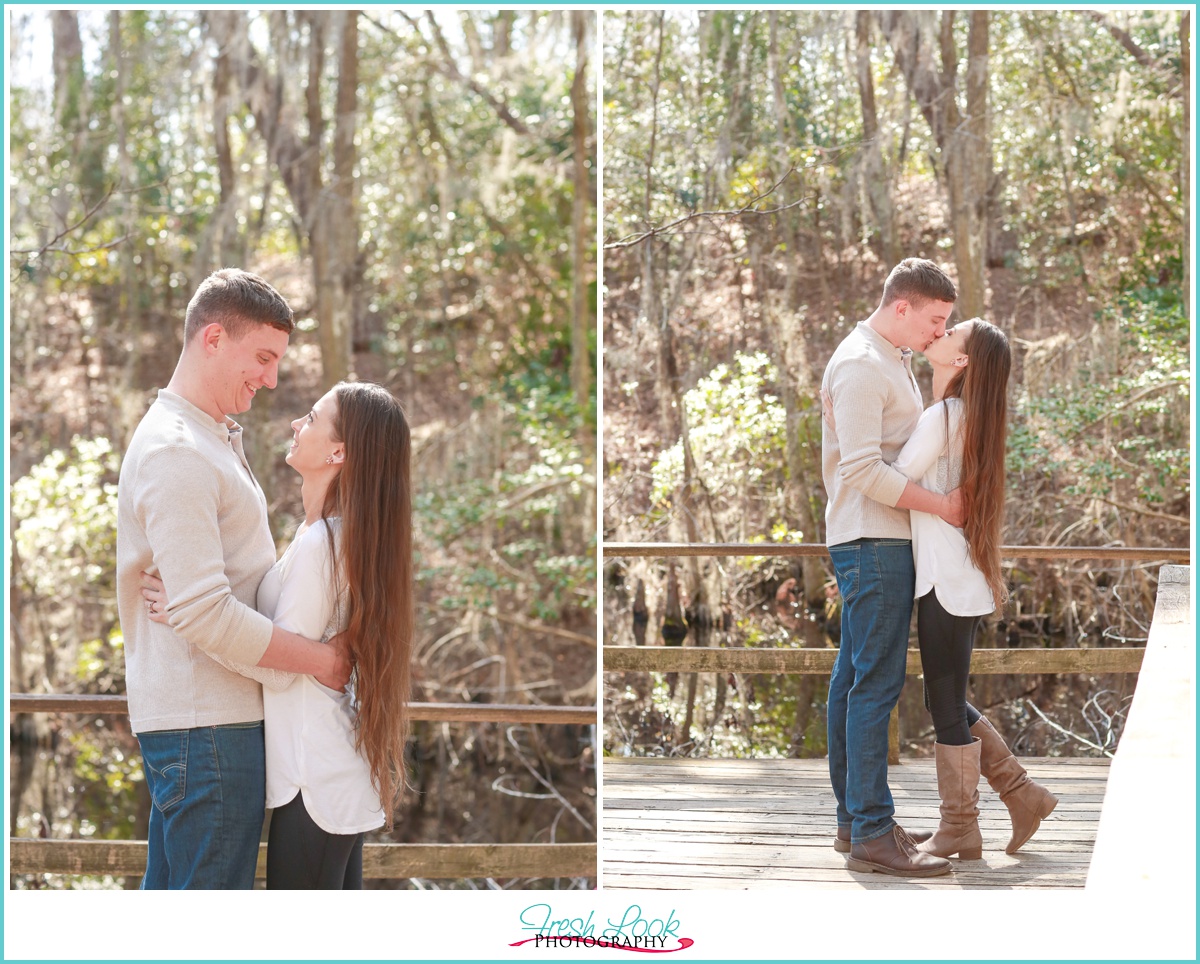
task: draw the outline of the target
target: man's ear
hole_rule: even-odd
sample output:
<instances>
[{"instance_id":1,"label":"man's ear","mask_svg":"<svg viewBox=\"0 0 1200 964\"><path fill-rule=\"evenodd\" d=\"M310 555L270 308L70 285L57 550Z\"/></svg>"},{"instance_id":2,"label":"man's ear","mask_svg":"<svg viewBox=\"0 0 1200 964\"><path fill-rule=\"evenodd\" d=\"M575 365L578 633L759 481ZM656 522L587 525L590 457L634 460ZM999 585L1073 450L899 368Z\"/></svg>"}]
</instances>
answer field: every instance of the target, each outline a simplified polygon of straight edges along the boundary
<instances>
[{"instance_id":1,"label":"man's ear","mask_svg":"<svg viewBox=\"0 0 1200 964\"><path fill-rule=\"evenodd\" d=\"M228 336L222 325L217 322L212 322L203 328L199 334L202 346L209 354L214 353L222 347L223 341L227 340Z\"/></svg>"}]
</instances>

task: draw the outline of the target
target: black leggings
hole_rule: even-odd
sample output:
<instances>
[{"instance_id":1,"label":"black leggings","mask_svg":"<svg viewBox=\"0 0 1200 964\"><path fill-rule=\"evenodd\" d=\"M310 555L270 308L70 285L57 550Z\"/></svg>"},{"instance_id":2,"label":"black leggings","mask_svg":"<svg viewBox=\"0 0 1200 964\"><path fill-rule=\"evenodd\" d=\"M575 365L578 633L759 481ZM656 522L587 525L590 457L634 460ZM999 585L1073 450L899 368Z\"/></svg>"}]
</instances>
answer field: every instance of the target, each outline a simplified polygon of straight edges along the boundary
<instances>
[{"instance_id":1,"label":"black leggings","mask_svg":"<svg viewBox=\"0 0 1200 964\"><path fill-rule=\"evenodd\" d=\"M290 802L273 810L269 827L266 883L267 889L326 889L335 890L362 889L362 856L363 834L340 835L327 833L314 822L304 806L302 795L299 791Z\"/></svg>"},{"instance_id":2,"label":"black leggings","mask_svg":"<svg viewBox=\"0 0 1200 964\"><path fill-rule=\"evenodd\" d=\"M933 719L937 742L946 745L964 746L972 742L970 729L982 716L966 699L971 656L975 634L982 617L977 616L963 617L948 613L937 600L933 590L918 600L918 635L924 679L925 704Z\"/></svg>"}]
</instances>

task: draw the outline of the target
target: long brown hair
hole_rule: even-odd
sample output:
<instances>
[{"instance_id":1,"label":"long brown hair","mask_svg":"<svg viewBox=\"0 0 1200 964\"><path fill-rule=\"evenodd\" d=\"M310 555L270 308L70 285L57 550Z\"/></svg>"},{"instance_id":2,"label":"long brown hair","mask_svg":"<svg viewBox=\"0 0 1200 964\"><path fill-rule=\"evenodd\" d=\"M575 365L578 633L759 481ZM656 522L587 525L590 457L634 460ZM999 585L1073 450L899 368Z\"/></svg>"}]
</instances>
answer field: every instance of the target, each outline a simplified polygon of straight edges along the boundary
<instances>
[{"instance_id":1,"label":"long brown hair","mask_svg":"<svg viewBox=\"0 0 1200 964\"><path fill-rule=\"evenodd\" d=\"M344 587L347 622L343 635L349 657L355 667L357 705L356 748L367 761L382 802L387 828L392 827L394 806L404 787L404 750L407 737L411 653L414 628L409 425L400 403L380 384L343 382L334 387L338 410L333 427L335 440L345 444L344 465L327 490L321 517L341 516L341 541L337 580Z\"/></svg>"},{"instance_id":2,"label":"long brown hair","mask_svg":"<svg viewBox=\"0 0 1200 964\"><path fill-rule=\"evenodd\" d=\"M1005 457L1007 430L1007 385L1011 367L1011 352L1007 336L992 323L974 318L963 349L970 362L950 380L943 398L960 397L964 408L962 473L960 483L963 492L966 517L964 532L972 561L986 579L997 607L1008 598L1007 587L1001 573L999 548L1005 505Z\"/></svg>"}]
</instances>

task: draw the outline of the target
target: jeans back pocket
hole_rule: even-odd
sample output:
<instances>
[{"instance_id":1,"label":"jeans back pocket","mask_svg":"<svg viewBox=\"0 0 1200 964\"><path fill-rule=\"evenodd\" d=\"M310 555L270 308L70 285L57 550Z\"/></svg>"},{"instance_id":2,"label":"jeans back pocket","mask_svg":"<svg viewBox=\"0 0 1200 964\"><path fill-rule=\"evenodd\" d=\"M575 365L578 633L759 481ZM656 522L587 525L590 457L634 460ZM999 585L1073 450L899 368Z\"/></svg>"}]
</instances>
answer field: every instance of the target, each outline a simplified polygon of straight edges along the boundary
<instances>
[{"instance_id":1,"label":"jeans back pocket","mask_svg":"<svg viewBox=\"0 0 1200 964\"><path fill-rule=\"evenodd\" d=\"M856 542L827 548L834 566L838 588L844 603L851 601L858 592L861 545Z\"/></svg>"},{"instance_id":2,"label":"jeans back pocket","mask_svg":"<svg viewBox=\"0 0 1200 964\"><path fill-rule=\"evenodd\" d=\"M163 814L183 800L186 792L186 776L189 730L171 730L138 734L148 787L154 804Z\"/></svg>"}]
</instances>

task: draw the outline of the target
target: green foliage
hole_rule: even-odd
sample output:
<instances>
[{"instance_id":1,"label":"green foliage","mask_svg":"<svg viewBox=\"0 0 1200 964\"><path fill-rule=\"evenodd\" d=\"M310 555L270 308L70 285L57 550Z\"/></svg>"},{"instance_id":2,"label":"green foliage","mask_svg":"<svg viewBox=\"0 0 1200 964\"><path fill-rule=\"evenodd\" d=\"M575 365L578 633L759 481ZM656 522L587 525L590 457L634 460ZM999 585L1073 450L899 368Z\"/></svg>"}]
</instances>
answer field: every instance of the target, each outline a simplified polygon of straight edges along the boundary
<instances>
[{"instance_id":1,"label":"green foliage","mask_svg":"<svg viewBox=\"0 0 1200 964\"><path fill-rule=\"evenodd\" d=\"M995 167L1004 172L1003 197L1004 221L1018 241L1006 260L1025 280L1051 290L1080 283L1128 289L1155 275L1161 284L1179 276L1178 268L1183 252L1176 209L1181 145L1188 122L1173 88L1179 77L1167 54L1178 49L1177 12L1143 10L1129 19L1129 35L1164 66L1150 69L1136 63L1124 47L1083 13L993 12L991 58Z\"/></svg>"},{"instance_id":2,"label":"green foliage","mask_svg":"<svg viewBox=\"0 0 1200 964\"><path fill-rule=\"evenodd\" d=\"M1190 492L1189 408L1190 404L1189 327L1179 290L1148 285L1128 292L1117 304L1101 312L1098 329L1117 332L1119 364L1114 372L1083 373L1076 384L1052 385L1044 395L1026 394L1016 404L1008 451L1008 471L1019 477L1029 473L1065 476L1064 494L1110 497L1127 494L1149 505L1185 504Z\"/></svg>"},{"instance_id":3,"label":"green foliage","mask_svg":"<svg viewBox=\"0 0 1200 964\"><path fill-rule=\"evenodd\" d=\"M445 83L436 68L414 67L395 83L396 58L420 64L435 58L423 46L393 41L364 50L363 74L385 82L362 87L364 118L361 151L368 174L362 186L363 231L371 252L366 275L373 290L371 311L381 317L384 329L382 349L416 372L431 372L449 365L478 374L479 385L509 380L564 383L569 366L574 267L571 244L573 185L570 162L573 115L570 101L571 71L542 65L546 37L533 14L519 18L512 39L514 64L495 70L485 86L530 132L520 135L499 122L493 105L459 85ZM585 258L594 262L594 231L590 231ZM565 48L553 48L554 57L566 56ZM481 21L491 14L463 14Z\"/></svg>"},{"instance_id":4,"label":"green foliage","mask_svg":"<svg viewBox=\"0 0 1200 964\"><path fill-rule=\"evenodd\" d=\"M536 388L520 401L500 400L494 414L501 434L491 441L505 456L489 480L475 476L466 467L467 453L462 454L463 479L421 490L414 501L417 524L431 545L430 558L420 561L417 580L435 594L441 607L448 612L492 609L507 601L540 620L555 621L569 608L594 606L594 544L580 539L583 522L577 515L594 481L586 468L574 433L562 419L544 418L545 411L570 410L569 397L549 396L544 388Z\"/></svg>"},{"instance_id":5,"label":"green foliage","mask_svg":"<svg viewBox=\"0 0 1200 964\"><path fill-rule=\"evenodd\" d=\"M115 689L114 679L123 673L123 654L124 638L119 626L114 625L107 638L97 638L85 641L80 645L75 666L75 677L86 691L111 691Z\"/></svg>"},{"instance_id":6,"label":"green foliage","mask_svg":"<svg viewBox=\"0 0 1200 964\"><path fill-rule=\"evenodd\" d=\"M719 498L736 500L747 491L769 491L779 484L784 461L786 415L780 399L769 390L776 380L776 370L764 352L749 354L736 353L732 365L720 364L683 396L692 456L706 487ZM661 453L652 469L652 501L659 511L669 508L684 482L685 472L682 438Z\"/></svg>"},{"instance_id":7,"label":"green foliage","mask_svg":"<svg viewBox=\"0 0 1200 964\"><path fill-rule=\"evenodd\" d=\"M192 14L174 11L124 11L118 36L124 53L118 65L108 43L71 72L78 97L72 115L56 117L48 78L16 78L13 83L13 110L9 141L14 174L11 232L15 251L11 266L16 277L56 290L76 291L85 286L116 286L125 271L137 284L136 304L126 304L125 311L139 313L187 299L188 263L213 211L219 187L210 147L196 133L206 125L211 95L200 63L205 51ZM86 45L89 33L107 31L84 10L80 19ZM42 250L43 242L68 226L76 227L48 250ZM172 76L172 97L164 98L163 72Z\"/></svg>"},{"instance_id":8,"label":"green foliage","mask_svg":"<svg viewBox=\"0 0 1200 964\"><path fill-rule=\"evenodd\" d=\"M29 589L42 596L70 600L84 595L95 596L113 593L115 576L116 507L118 459L107 438L86 439L74 437L69 451L54 450L12 486L11 507L15 527L13 538L21 564L21 575Z\"/></svg>"},{"instance_id":9,"label":"green foliage","mask_svg":"<svg viewBox=\"0 0 1200 964\"><path fill-rule=\"evenodd\" d=\"M95 739L86 733L74 733L67 738L75 753L73 767L75 775L89 784L102 784L110 794L132 796L136 789L136 785L145 781L139 754L127 754L123 748L107 739ZM117 839L128 838L130 828L119 827L103 835L105 839ZM84 831L83 836L90 835Z\"/></svg>"}]
</instances>

